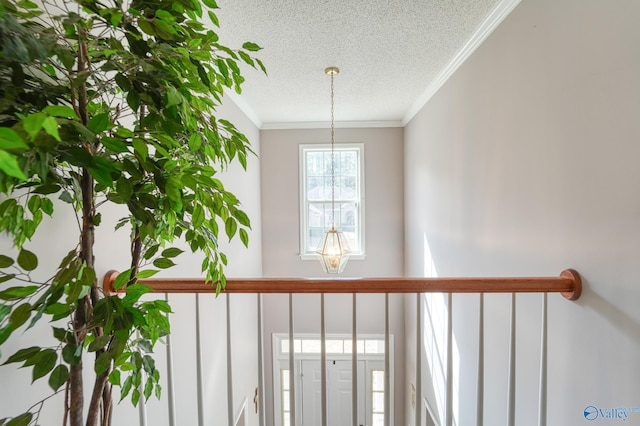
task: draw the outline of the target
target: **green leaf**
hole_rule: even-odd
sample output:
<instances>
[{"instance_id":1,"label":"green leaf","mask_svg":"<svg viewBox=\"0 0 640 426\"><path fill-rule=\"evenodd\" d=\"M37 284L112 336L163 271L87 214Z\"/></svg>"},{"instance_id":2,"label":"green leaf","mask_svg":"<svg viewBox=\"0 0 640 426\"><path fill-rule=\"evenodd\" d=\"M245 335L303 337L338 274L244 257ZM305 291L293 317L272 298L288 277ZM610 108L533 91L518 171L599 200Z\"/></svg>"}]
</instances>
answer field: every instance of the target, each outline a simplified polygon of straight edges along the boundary
<instances>
[{"instance_id":1,"label":"green leaf","mask_svg":"<svg viewBox=\"0 0 640 426\"><path fill-rule=\"evenodd\" d=\"M121 288L126 285L130 278L131 270L131 268L125 271L121 272L116 278L114 281L113 285L116 290Z\"/></svg>"},{"instance_id":2,"label":"green leaf","mask_svg":"<svg viewBox=\"0 0 640 426\"><path fill-rule=\"evenodd\" d=\"M21 180L26 181L27 179L19 165L16 157L3 150L0 150L0 171L4 172L6 175L14 177Z\"/></svg>"},{"instance_id":3,"label":"green leaf","mask_svg":"<svg viewBox=\"0 0 640 426\"><path fill-rule=\"evenodd\" d=\"M116 138L108 137L103 137L100 141L106 148L114 152L120 153L129 152L128 146L121 140Z\"/></svg>"},{"instance_id":4,"label":"green leaf","mask_svg":"<svg viewBox=\"0 0 640 426\"><path fill-rule=\"evenodd\" d=\"M232 239L235 234L237 230L237 223L235 219L231 217L230 217L226 219L225 224L225 230L226 234L230 240Z\"/></svg>"},{"instance_id":5,"label":"green leaf","mask_svg":"<svg viewBox=\"0 0 640 426\"><path fill-rule=\"evenodd\" d=\"M240 210L234 210L233 215L238 221L241 225L248 227L250 227L250 220L244 211Z\"/></svg>"},{"instance_id":6,"label":"green leaf","mask_svg":"<svg viewBox=\"0 0 640 426\"><path fill-rule=\"evenodd\" d=\"M71 344L67 344L62 351L62 356L64 361L71 365L78 365L81 359L82 350L82 346L78 346Z\"/></svg>"},{"instance_id":7,"label":"green leaf","mask_svg":"<svg viewBox=\"0 0 640 426\"><path fill-rule=\"evenodd\" d=\"M69 374L68 368L64 364L60 364L52 371L48 382L51 388L56 391L68 380Z\"/></svg>"},{"instance_id":8,"label":"green leaf","mask_svg":"<svg viewBox=\"0 0 640 426\"><path fill-rule=\"evenodd\" d=\"M86 126L95 133L100 133L104 131L108 128L110 122L109 113L101 113L91 118Z\"/></svg>"},{"instance_id":9,"label":"green leaf","mask_svg":"<svg viewBox=\"0 0 640 426\"><path fill-rule=\"evenodd\" d=\"M244 246L248 248L249 237L247 231L243 228L242 227L239 231L239 235L241 240L244 245Z\"/></svg>"},{"instance_id":10,"label":"green leaf","mask_svg":"<svg viewBox=\"0 0 640 426\"><path fill-rule=\"evenodd\" d=\"M134 148L134 152L138 155L145 161L148 157L148 147L144 140L138 138L134 138L132 142Z\"/></svg>"},{"instance_id":11,"label":"green leaf","mask_svg":"<svg viewBox=\"0 0 640 426\"><path fill-rule=\"evenodd\" d=\"M202 136L198 133L193 133L190 137L188 142L189 148L192 151L196 151L200 149L202 145Z\"/></svg>"},{"instance_id":12,"label":"green leaf","mask_svg":"<svg viewBox=\"0 0 640 426\"><path fill-rule=\"evenodd\" d=\"M154 290L143 284L137 283L127 287L125 301L134 302L138 300L141 296Z\"/></svg>"},{"instance_id":13,"label":"green leaf","mask_svg":"<svg viewBox=\"0 0 640 426\"><path fill-rule=\"evenodd\" d=\"M87 350L90 352L94 352L104 348L109 342L111 338L110 334L106 334L104 335L95 337L95 338L89 345Z\"/></svg>"},{"instance_id":14,"label":"green leaf","mask_svg":"<svg viewBox=\"0 0 640 426\"><path fill-rule=\"evenodd\" d=\"M105 372L109 369L111 365L112 357L109 352L102 352L98 357L95 362L94 366L94 370L97 375L101 374Z\"/></svg>"},{"instance_id":15,"label":"green leaf","mask_svg":"<svg viewBox=\"0 0 640 426\"><path fill-rule=\"evenodd\" d=\"M132 376L128 376L125 380L121 388L121 401L127 396L131 389L133 384Z\"/></svg>"},{"instance_id":16,"label":"green leaf","mask_svg":"<svg viewBox=\"0 0 640 426\"><path fill-rule=\"evenodd\" d=\"M193 212L192 217L192 224L193 228L199 228L204 222L205 217L204 210L200 205L196 205Z\"/></svg>"},{"instance_id":17,"label":"green leaf","mask_svg":"<svg viewBox=\"0 0 640 426\"><path fill-rule=\"evenodd\" d=\"M262 49L260 46L254 43L250 42L245 42L242 47L243 47L243 49L250 51L258 51Z\"/></svg>"},{"instance_id":18,"label":"green leaf","mask_svg":"<svg viewBox=\"0 0 640 426\"><path fill-rule=\"evenodd\" d=\"M153 261L153 265L161 269L166 269L175 266L175 263L169 259L165 258L158 258Z\"/></svg>"},{"instance_id":19,"label":"green leaf","mask_svg":"<svg viewBox=\"0 0 640 426\"><path fill-rule=\"evenodd\" d=\"M30 358L34 355L40 352L41 348L34 346L32 347L26 348L19 350L8 358L2 365L18 362L22 362Z\"/></svg>"},{"instance_id":20,"label":"green leaf","mask_svg":"<svg viewBox=\"0 0 640 426\"><path fill-rule=\"evenodd\" d=\"M9 257L4 255L0 255L0 268L6 268L11 266L14 264L14 260L13 259Z\"/></svg>"},{"instance_id":21,"label":"green leaf","mask_svg":"<svg viewBox=\"0 0 640 426\"><path fill-rule=\"evenodd\" d=\"M22 299L31 295L37 291L40 287L36 285L30 285L32 286L11 287L7 289L0 292L0 299L5 300L11 300Z\"/></svg>"},{"instance_id":22,"label":"green leaf","mask_svg":"<svg viewBox=\"0 0 640 426\"><path fill-rule=\"evenodd\" d=\"M41 207L42 211L48 215L51 216L54 210L53 203L51 199L47 198L43 198L42 200Z\"/></svg>"},{"instance_id":23,"label":"green leaf","mask_svg":"<svg viewBox=\"0 0 640 426\"><path fill-rule=\"evenodd\" d=\"M14 277L15 279L16 274L7 274L5 275L0 275L0 283L4 283L4 282L12 280Z\"/></svg>"},{"instance_id":24,"label":"green leaf","mask_svg":"<svg viewBox=\"0 0 640 426\"><path fill-rule=\"evenodd\" d=\"M178 257L177 256L183 253L183 250L173 247L172 248L168 248L162 251L161 256L168 258Z\"/></svg>"},{"instance_id":25,"label":"green leaf","mask_svg":"<svg viewBox=\"0 0 640 426\"><path fill-rule=\"evenodd\" d=\"M11 306L2 304L0 304L0 322L2 322L7 315L11 312Z\"/></svg>"},{"instance_id":26,"label":"green leaf","mask_svg":"<svg viewBox=\"0 0 640 426\"><path fill-rule=\"evenodd\" d=\"M32 374L32 382L33 382L49 373L54 367L56 363L57 359L57 353L52 349L46 349L38 354L38 359L34 366Z\"/></svg>"},{"instance_id":27,"label":"green leaf","mask_svg":"<svg viewBox=\"0 0 640 426\"><path fill-rule=\"evenodd\" d=\"M133 89L133 87L130 80L123 74L119 73L115 76L115 80L118 85L124 92L128 92Z\"/></svg>"},{"instance_id":28,"label":"green leaf","mask_svg":"<svg viewBox=\"0 0 640 426\"><path fill-rule=\"evenodd\" d=\"M24 129L29 136L31 140L34 140L42 128L44 120L47 118L46 114L40 112L40 113L31 114L22 119L22 124Z\"/></svg>"},{"instance_id":29,"label":"green leaf","mask_svg":"<svg viewBox=\"0 0 640 426\"><path fill-rule=\"evenodd\" d=\"M31 213L34 214L39 210L42 202L40 197L38 196L31 196L29 199L28 204L28 208Z\"/></svg>"},{"instance_id":30,"label":"green leaf","mask_svg":"<svg viewBox=\"0 0 640 426\"><path fill-rule=\"evenodd\" d=\"M103 167L90 167L89 170L91 174L95 179L98 182L108 187L112 187L113 183L113 180L111 176L110 171Z\"/></svg>"},{"instance_id":31,"label":"green leaf","mask_svg":"<svg viewBox=\"0 0 640 426\"><path fill-rule=\"evenodd\" d=\"M158 270L148 269L140 271L139 271L136 276L137 279L144 279L149 278L155 275L159 272Z\"/></svg>"},{"instance_id":32,"label":"green leaf","mask_svg":"<svg viewBox=\"0 0 640 426\"><path fill-rule=\"evenodd\" d=\"M140 392L138 388L134 388L132 394L131 398L133 406L137 406L138 403L140 398Z\"/></svg>"},{"instance_id":33,"label":"green leaf","mask_svg":"<svg viewBox=\"0 0 640 426\"><path fill-rule=\"evenodd\" d=\"M47 134L48 134L58 141L60 142L61 140L58 130L58 125L57 120L53 117L48 117L43 121L42 126Z\"/></svg>"},{"instance_id":34,"label":"green leaf","mask_svg":"<svg viewBox=\"0 0 640 426\"><path fill-rule=\"evenodd\" d=\"M19 416L14 418L8 422L5 426L28 426L30 423L32 419L33 415L32 413L24 413Z\"/></svg>"},{"instance_id":35,"label":"green leaf","mask_svg":"<svg viewBox=\"0 0 640 426\"><path fill-rule=\"evenodd\" d=\"M25 323L29 318L31 314L32 306L28 303L24 303L19 306L13 310L10 317L10 321L15 330L16 329Z\"/></svg>"},{"instance_id":36,"label":"green leaf","mask_svg":"<svg viewBox=\"0 0 640 426\"><path fill-rule=\"evenodd\" d=\"M151 395L153 391L153 384L154 386L153 380L150 376L145 383L144 392L144 396L145 400L148 400Z\"/></svg>"},{"instance_id":37,"label":"green leaf","mask_svg":"<svg viewBox=\"0 0 640 426\"><path fill-rule=\"evenodd\" d=\"M36 269L38 264L38 260L35 254L23 248L18 255L17 261L21 268L27 271L32 271Z\"/></svg>"},{"instance_id":38,"label":"green leaf","mask_svg":"<svg viewBox=\"0 0 640 426\"><path fill-rule=\"evenodd\" d=\"M7 325L1 328L0 329L0 345L4 343L6 341L13 331L13 328L11 324L7 324Z\"/></svg>"},{"instance_id":39,"label":"green leaf","mask_svg":"<svg viewBox=\"0 0 640 426\"><path fill-rule=\"evenodd\" d=\"M179 91L174 87L170 85L167 88L167 103L166 107L171 107L171 106L180 104L183 100L183 98Z\"/></svg>"},{"instance_id":40,"label":"green leaf","mask_svg":"<svg viewBox=\"0 0 640 426\"><path fill-rule=\"evenodd\" d=\"M19 135L12 129L4 127L0 127L0 149L6 150L19 149L28 149L28 146Z\"/></svg>"},{"instance_id":41,"label":"green leaf","mask_svg":"<svg viewBox=\"0 0 640 426\"><path fill-rule=\"evenodd\" d=\"M51 105L44 108L43 112L49 115L54 117L67 118L77 120L79 119L74 109L68 106L62 105Z\"/></svg>"},{"instance_id":42,"label":"green leaf","mask_svg":"<svg viewBox=\"0 0 640 426\"><path fill-rule=\"evenodd\" d=\"M108 379L109 383L115 386L120 386L121 382L121 374L119 370L115 369L114 369L109 375Z\"/></svg>"},{"instance_id":43,"label":"green leaf","mask_svg":"<svg viewBox=\"0 0 640 426\"><path fill-rule=\"evenodd\" d=\"M220 27L218 18L216 14L211 11L208 11L208 15L211 21L215 26ZM205 0L205 4L207 1Z\"/></svg>"}]
</instances>

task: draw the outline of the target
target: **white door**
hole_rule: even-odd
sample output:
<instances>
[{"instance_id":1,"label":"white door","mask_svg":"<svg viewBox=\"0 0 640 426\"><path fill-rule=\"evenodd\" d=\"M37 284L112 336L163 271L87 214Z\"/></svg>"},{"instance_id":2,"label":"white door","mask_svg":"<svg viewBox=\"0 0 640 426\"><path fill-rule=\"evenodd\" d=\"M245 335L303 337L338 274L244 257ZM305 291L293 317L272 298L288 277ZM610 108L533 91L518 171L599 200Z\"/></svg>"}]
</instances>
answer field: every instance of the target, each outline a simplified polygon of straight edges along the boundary
<instances>
[{"instance_id":1,"label":"white door","mask_svg":"<svg viewBox=\"0 0 640 426\"><path fill-rule=\"evenodd\" d=\"M333 426L352 426L352 360L327 360L327 424ZM321 426L321 381L320 360L301 360L301 414L303 426ZM365 382L365 361L358 361L358 424L365 426L365 397L366 393Z\"/></svg>"}]
</instances>

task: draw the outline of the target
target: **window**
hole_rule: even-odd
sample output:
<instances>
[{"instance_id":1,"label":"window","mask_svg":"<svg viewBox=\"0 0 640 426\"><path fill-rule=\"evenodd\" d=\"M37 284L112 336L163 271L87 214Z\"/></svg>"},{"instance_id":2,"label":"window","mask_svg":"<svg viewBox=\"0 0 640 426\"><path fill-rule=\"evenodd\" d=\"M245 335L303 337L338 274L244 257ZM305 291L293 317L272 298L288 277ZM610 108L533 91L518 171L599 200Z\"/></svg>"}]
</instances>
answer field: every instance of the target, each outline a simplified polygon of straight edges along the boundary
<instances>
[{"instance_id":1,"label":"window","mask_svg":"<svg viewBox=\"0 0 640 426\"><path fill-rule=\"evenodd\" d=\"M384 370L372 370L371 373L372 377L371 379L372 387L371 385L372 415L372 426L384 426Z\"/></svg>"},{"instance_id":2,"label":"window","mask_svg":"<svg viewBox=\"0 0 640 426\"><path fill-rule=\"evenodd\" d=\"M334 201L335 211L331 210L332 186L331 176L332 162L331 146L327 144L300 144L301 225L301 256L315 259L315 252L333 222L336 229L344 233L347 238L352 257L364 255L364 213L363 144L335 144L334 155L334 174L335 178Z\"/></svg>"},{"instance_id":3,"label":"window","mask_svg":"<svg viewBox=\"0 0 640 426\"><path fill-rule=\"evenodd\" d=\"M282 394L281 398L282 402L282 426L290 426L291 424L290 392L289 387L290 383L289 374L289 369L281 369L281 380Z\"/></svg>"}]
</instances>

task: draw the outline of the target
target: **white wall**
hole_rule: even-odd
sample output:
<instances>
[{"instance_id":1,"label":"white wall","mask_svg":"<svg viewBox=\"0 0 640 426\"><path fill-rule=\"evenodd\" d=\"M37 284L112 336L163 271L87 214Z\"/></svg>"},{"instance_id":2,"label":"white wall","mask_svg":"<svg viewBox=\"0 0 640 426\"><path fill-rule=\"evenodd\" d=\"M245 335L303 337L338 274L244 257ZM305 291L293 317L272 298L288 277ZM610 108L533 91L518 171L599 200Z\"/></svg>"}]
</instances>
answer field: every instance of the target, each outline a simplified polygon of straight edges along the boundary
<instances>
[{"instance_id":1,"label":"white wall","mask_svg":"<svg viewBox=\"0 0 640 426\"><path fill-rule=\"evenodd\" d=\"M205 409L205 424L212 425L226 424L227 410L226 302L224 295L216 299L211 295L201 295L200 300L201 331L204 373L203 378ZM171 317L177 424L197 425L195 347L195 295L170 295L170 302L174 312ZM220 176L228 189L237 194L252 222L249 250L238 241L229 244L220 238L230 262L226 271L228 277L258 277L262 273L260 202L259 184L260 166L258 157L249 157L247 172L236 164ZM257 340L257 313L256 296L235 295L231 300L232 348L234 390L233 395L233 417L237 414L245 398L252 402L255 389L258 385ZM70 208L65 205L59 207L55 219L43 225L42 232L27 248L37 253L43 270L53 271L66 252L77 243L77 228L75 221L61 215ZM41 395L48 395L49 389L45 379L30 387L31 369L17 370L14 365L0 367L0 418L15 415L27 409ZM103 208L103 222L96 232L96 272L101 278L108 269L125 270L128 266L128 230L122 229L114 233L113 228L121 214L116 207ZM162 376L163 400L150 399L146 410L149 424L168 425L165 346L159 344L156 348L156 361ZM256 153L260 152L259 131L231 102L219 108L219 116L230 120L249 138ZM49 325L43 323L41 327L25 334L13 336L2 348L2 361L19 348L30 346L29 342L40 342L51 334ZM165 272L165 277L200 277L201 257L192 255L187 251L176 259L177 267ZM138 411L126 400L114 409L114 424L137 425ZM40 420L44 424L54 424L62 420L62 400L58 398L47 405ZM246 419L248 425L258 425L258 417L251 408ZM93 358L90 354L84 359L86 370L92 371ZM87 380L87 401L92 381ZM5 236L2 242L4 247L10 245Z\"/></svg>"},{"instance_id":2,"label":"white wall","mask_svg":"<svg viewBox=\"0 0 640 426\"><path fill-rule=\"evenodd\" d=\"M398 128L354 129L337 129L335 133L336 143L365 143L365 230L366 258L362 260L350 260L342 276L359 277L390 277L403 275L403 201L402 146L403 130ZM299 256L299 169L298 165L299 143L330 143L330 129L312 129L308 130L262 130L261 135L261 174L263 237L263 270L266 277L316 277L324 275L318 260L301 260ZM272 333L288 333L288 296L284 295L265 295L264 322L266 401L267 424L273 424L272 366ZM403 425L404 379L404 346L403 297L392 296L390 300L391 332L395 336L396 424ZM364 295L358 298L358 332L384 334L384 295ZM320 297L316 295L295 295L295 333L320 333ZM351 333L351 295L332 295L327 297L327 333Z\"/></svg>"},{"instance_id":3,"label":"white wall","mask_svg":"<svg viewBox=\"0 0 640 426\"><path fill-rule=\"evenodd\" d=\"M640 292L635 275L640 244L640 197L638 193L640 145L640 54L640 3L634 0L524 0L405 128L405 246L407 275L424 276L431 260L439 276L556 275L567 266L579 270L586 285L581 299L572 303L555 294L549 297L549 425L582 424L584 407L612 408L640 406L640 364L640 312L637 308ZM516 425L536 425L540 295L518 297L518 392ZM506 358L508 295L487 296L487 327L493 327L487 336L488 373L485 390L485 424L504 424L506 417ZM477 296L455 297L456 339L461 349L461 373L454 379L462 390L475 384L475 354L473 348L476 331ZM475 412L474 392L462 391L458 424L470 424L470 414ZM629 422L640 423L640 413L630 413Z\"/></svg>"},{"instance_id":4,"label":"white wall","mask_svg":"<svg viewBox=\"0 0 640 426\"><path fill-rule=\"evenodd\" d=\"M366 260L350 260L342 276L368 277L401 276L403 266L403 231L402 146L403 128L347 129L337 128L335 132L335 143L364 143L365 175L365 240ZM272 277L320 277L323 273L317 260L301 260L299 256L299 171L298 160L300 144L330 143L330 129L310 129L306 130L262 130L261 135L261 178L263 233L263 246L269 248L263 252L264 275Z\"/></svg>"}]
</instances>

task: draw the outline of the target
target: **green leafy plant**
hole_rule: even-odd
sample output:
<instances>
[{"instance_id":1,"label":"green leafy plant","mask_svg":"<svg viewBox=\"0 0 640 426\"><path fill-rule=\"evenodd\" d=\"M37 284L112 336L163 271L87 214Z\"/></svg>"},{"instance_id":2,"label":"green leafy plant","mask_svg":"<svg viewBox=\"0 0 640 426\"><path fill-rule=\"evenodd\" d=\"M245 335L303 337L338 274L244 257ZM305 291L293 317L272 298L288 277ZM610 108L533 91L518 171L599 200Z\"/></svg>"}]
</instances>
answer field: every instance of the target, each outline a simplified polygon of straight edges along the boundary
<instances>
[{"instance_id":1,"label":"green leafy plant","mask_svg":"<svg viewBox=\"0 0 640 426\"><path fill-rule=\"evenodd\" d=\"M182 251L171 243L182 238L193 252L204 253L202 271L219 292L225 285L226 256L219 250L218 237L238 238L248 245L250 222L236 197L226 190L217 173L236 160L246 169L247 156L252 154L248 139L229 122L214 116L225 89L239 92L242 83L241 62L266 72L261 61L253 55L261 47L249 42L234 50L220 43L214 29L218 24L215 0L85 0L41 2L0 0L0 192L4 194L0 206L0 230L10 234L16 251L0 255L0 346L18 329L30 329L43 318L51 320L56 346L30 346L10 355L5 362L31 368L33 381L46 378L54 393L65 392L64 424L75 426L86 425L110 425L112 406L110 386L120 386L122 398L129 396L133 404L160 392L159 374L151 354L154 344L169 332L170 307L165 301L140 299L150 289L136 281L173 266ZM105 204L121 204L123 215L116 226L130 228L131 265L114 280L121 295L105 294L99 287L94 266L94 234ZM66 202L78 220L78 235L69 237L79 242L59 263L48 279L39 280L38 258L28 245L46 216L54 216ZM0 425L36 425L44 399L13 419L0 419ZM84 401L83 367L88 353L93 353L95 378L89 401Z\"/></svg>"}]
</instances>

